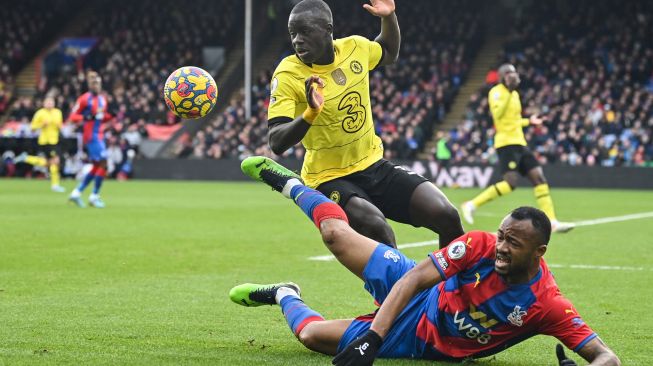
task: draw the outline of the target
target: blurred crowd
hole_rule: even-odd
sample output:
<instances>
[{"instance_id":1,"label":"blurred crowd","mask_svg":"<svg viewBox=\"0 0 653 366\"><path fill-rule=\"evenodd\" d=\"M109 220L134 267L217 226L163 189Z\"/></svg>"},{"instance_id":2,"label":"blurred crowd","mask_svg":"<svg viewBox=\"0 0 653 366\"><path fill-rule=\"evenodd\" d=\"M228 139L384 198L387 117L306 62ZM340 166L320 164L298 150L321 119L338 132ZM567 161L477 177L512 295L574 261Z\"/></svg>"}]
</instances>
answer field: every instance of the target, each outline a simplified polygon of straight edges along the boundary
<instances>
[{"instance_id":1,"label":"blurred crowd","mask_svg":"<svg viewBox=\"0 0 653 366\"><path fill-rule=\"evenodd\" d=\"M524 13L524 17L513 26L501 60L515 65L522 79L519 90L525 115L541 114L549 120L542 127L529 127L526 131L526 138L541 163L559 163L571 165L634 166L653 166L653 5L649 2L624 2L617 6L614 1L581 1L555 12L550 3L538 3ZM450 154L450 160L461 162L492 162L496 158L492 147L494 131L487 101L488 86L471 97L466 114L458 127L438 137Z\"/></svg>"},{"instance_id":2,"label":"blurred crowd","mask_svg":"<svg viewBox=\"0 0 653 366\"><path fill-rule=\"evenodd\" d=\"M430 137L436 125L442 120L466 75L470 62L483 39L478 4L472 1L451 2L423 0L413 0L410 5L402 7L398 15L402 36L402 47L399 61L393 65L379 68L370 74L370 88L375 124L384 144L386 158L399 159L413 159ZM242 94L233 98L224 112L211 120L205 130L200 132L193 138L184 139L177 145L177 152L181 157L210 158L246 157L253 154L272 155L267 143L267 107L269 100L269 88L272 68L259 74L253 86L254 105L251 119L245 118ZM333 12L334 24L334 39L356 34L373 40L380 31L380 20L364 11L362 3L345 0L328 1ZM299 145L285 152L284 157L303 158L304 149ZM285 25L286 12L278 17ZM282 57L292 54L289 47Z\"/></svg>"},{"instance_id":3,"label":"blurred crowd","mask_svg":"<svg viewBox=\"0 0 653 366\"><path fill-rule=\"evenodd\" d=\"M181 121L165 107L161 93L164 81L173 70L183 65L202 65L202 48L208 46L219 46L230 47L234 41L234 28L241 23L242 2L216 2L208 0L195 1L192 6L194 10L190 19L187 7L181 3L172 0L114 1L104 0L90 4L90 16L84 18L75 31L75 36L97 38L98 42L83 60L82 64L64 62L63 55L54 52L44 59L44 75L40 80L37 97L18 97L12 105L10 119L20 124L18 137L30 136L29 122L45 95L55 96L57 106L67 116L79 95L86 91L86 70L96 70L101 75L108 102L108 111L116 118L105 128L105 136L109 148L122 147L138 151L138 146L143 139L148 137L146 124L173 125Z\"/></svg>"},{"instance_id":4,"label":"blurred crowd","mask_svg":"<svg viewBox=\"0 0 653 366\"><path fill-rule=\"evenodd\" d=\"M36 0L25 0L18 2L13 2L0 6L0 58L0 116L9 108L9 104L14 93L14 75L30 58L34 56L34 52L43 46L44 35L54 30L64 19L65 14L77 3L73 0L56 0L51 2L45 7L43 2Z\"/></svg>"},{"instance_id":5,"label":"blurred crowd","mask_svg":"<svg viewBox=\"0 0 653 366\"><path fill-rule=\"evenodd\" d=\"M168 73L181 65L202 64L200 48L207 46L233 47L242 22L243 2L194 1L192 19L187 9L174 0L105 0L89 3L73 0L55 0L55 6L44 7L38 0L25 0L0 9L0 115L9 109L10 120L15 122L17 138L33 136L28 123L45 95L52 95L66 117L78 96L86 90L85 70L92 69L100 73L115 121L106 130L107 143L126 154L129 149L137 153L141 141L148 137L148 126L173 126L180 120L166 109L160 94ZM572 6L561 2L528 3L519 12L499 61L514 63L522 77L520 92L525 115L542 114L549 120L543 127L528 127L526 137L541 163L616 166L653 165L653 5L649 2L626 2L617 6L616 0L579 1ZM385 148L386 159L414 159L434 133L466 77L470 63L483 40L482 9L477 0L451 1L415 0L397 11L403 42L398 63L371 71L370 84L374 121ZM242 92L231 99L221 113L215 114L195 136L183 136L175 147L177 156L192 158L241 158L254 154L273 156L267 144L267 112L271 74L275 65L254 78L252 118L246 118ZM494 132L487 106L488 86L471 97L464 119L454 129L439 134L435 153L442 161L467 162L493 162L496 158L492 147ZM9 106L16 71L32 56L27 52L44 48L42 32L51 32L74 17L81 20L72 27L74 35L98 38L98 42L81 63L65 63L55 52L46 57L36 97L17 97ZM327 0L334 13L334 38L355 34L374 39L379 32L379 20L362 9L362 2ZM288 11L296 0L270 0L267 12L269 20L280 26L273 29L284 32ZM284 153L285 157L303 158L304 151L300 144ZM66 127L63 137L76 135L74 129ZM278 60L292 53L290 45Z\"/></svg>"}]
</instances>

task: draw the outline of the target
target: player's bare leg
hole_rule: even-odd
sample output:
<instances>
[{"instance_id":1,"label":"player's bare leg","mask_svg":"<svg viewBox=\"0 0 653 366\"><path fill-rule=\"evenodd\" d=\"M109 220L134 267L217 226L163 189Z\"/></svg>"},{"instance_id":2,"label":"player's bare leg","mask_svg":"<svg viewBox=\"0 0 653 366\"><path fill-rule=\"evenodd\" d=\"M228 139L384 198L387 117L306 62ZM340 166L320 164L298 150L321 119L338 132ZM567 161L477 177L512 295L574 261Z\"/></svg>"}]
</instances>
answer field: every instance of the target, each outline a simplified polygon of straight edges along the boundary
<instances>
[{"instance_id":1,"label":"player's bare leg","mask_svg":"<svg viewBox=\"0 0 653 366\"><path fill-rule=\"evenodd\" d=\"M396 248L396 239L393 231L382 212L373 204L362 198L354 196L346 204L344 208L348 218L350 226L357 232L365 236L374 240Z\"/></svg>"},{"instance_id":2,"label":"player's bare leg","mask_svg":"<svg viewBox=\"0 0 653 366\"><path fill-rule=\"evenodd\" d=\"M358 233L350 227L346 221L339 219L327 219L322 221L319 227L322 239L326 246L341 264L351 271L356 276L363 279L363 272L369 260L379 243Z\"/></svg>"},{"instance_id":3,"label":"player's bare leg","mask_svg":"<svg viewBox=\"0 0 653 366\"><path fill-rule=\"evenodd\" d=\"M429 182L424 182L417 186L411 197L410 204L410 217L413 225L421 227L425 227L439 234L439 247L443 248L456 238L464 234L464 232L458 212L454 206L440 190L436 186Z\"/></svg>"}]
</instances>

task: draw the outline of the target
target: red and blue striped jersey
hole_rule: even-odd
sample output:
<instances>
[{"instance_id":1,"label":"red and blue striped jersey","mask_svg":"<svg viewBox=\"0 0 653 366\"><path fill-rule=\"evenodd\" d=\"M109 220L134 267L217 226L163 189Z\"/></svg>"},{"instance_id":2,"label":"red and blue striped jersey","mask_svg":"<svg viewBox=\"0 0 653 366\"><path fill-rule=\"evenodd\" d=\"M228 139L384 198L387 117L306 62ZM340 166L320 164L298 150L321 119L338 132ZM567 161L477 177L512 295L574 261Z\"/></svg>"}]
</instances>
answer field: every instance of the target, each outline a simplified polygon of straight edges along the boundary
<instances>
[{"instance_id":1,"label":"red and blue striped jersey","mask_svg":"<svg viewBox=\"0 0 653 366\"><path fill-rule=\"evenodd\" d=\"M429 291L417 329L417 340L422 343L427 354L432 347L436 351L455 358L482 357L494 354L537 334L551 335L557 338L569 348L577 351L597 335L585 324L570 302L563 297L545 261L541 259L539 273L527 284L509 285L494 269L496 251L495 247L496 237L491 233L472 231L458 238L447 247L429 254L443 280Z\"/></svg>"},{"instance_id":2,"label":"red and blue striped jersey","mask_svg":"<svg viewBox=\"0 0 653 366\"><path fill-rule=\"evenodd\" d=\"M102 141L103 128L102 123L111 119L111 115L107 111L107 102L105 97L100 94L97 95L90 92L86 92L78 98L73 108L69 117L70 121L83 123L83 141L85 144L92 141Z\"/></svg>"}]
</instances>

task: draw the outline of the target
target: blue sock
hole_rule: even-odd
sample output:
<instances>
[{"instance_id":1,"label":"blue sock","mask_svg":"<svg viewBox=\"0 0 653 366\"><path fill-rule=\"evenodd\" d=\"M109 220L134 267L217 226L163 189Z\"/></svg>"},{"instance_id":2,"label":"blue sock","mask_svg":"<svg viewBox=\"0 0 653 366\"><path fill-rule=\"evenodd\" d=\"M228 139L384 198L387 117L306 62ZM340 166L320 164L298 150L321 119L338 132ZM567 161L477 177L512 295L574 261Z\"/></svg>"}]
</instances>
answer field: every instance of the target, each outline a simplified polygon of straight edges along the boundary
<instances>
[{"instance_id":1,"label":"blue sock","mask_svg":"<svg viewBox=\"0 0 653 366\"><path fill-rule=\"evenodd\" d=\"M295 185L291 190L290 195L293 200L302 210L309 218L313 222L313 212L315 208L321 204L326 203L333 203L331 200L318 191L307 187L303 185Z\"/></svg>"},{"instance_id":2,"label":"blue sock","mask_svg":"<svg viewBox=\"0 0 653 366\"><path fill-rule=\"evenodd\" d=\"M105 177L97 175L99 176L95 176L93 193L96 194L98 194L100 190L104 178Z\"/></svg>"},{"instance_id":3,"label":"blue sock","mask_svg":"<svg viewBox=\"0 0 653 366\"><path fill-rule=\"evenodd\" d=\"M89 172L84 178L77 188L77 190L79 190L81 192L86 188L95 177L95 175Z\"/></svg>"},{"instance_id":4,"label":"blue sock","mask_svg":"<svg viewBox=\"0 0 653 366\"><path fill-rule=\"evenodd\" d=\"M281 299L280 305L287 322L293 333L297 336L306 325L314 321L323 321L324 319L321 315L308 307L300 298L293 296L286 296Z\"/></svg>"}]
</instances>

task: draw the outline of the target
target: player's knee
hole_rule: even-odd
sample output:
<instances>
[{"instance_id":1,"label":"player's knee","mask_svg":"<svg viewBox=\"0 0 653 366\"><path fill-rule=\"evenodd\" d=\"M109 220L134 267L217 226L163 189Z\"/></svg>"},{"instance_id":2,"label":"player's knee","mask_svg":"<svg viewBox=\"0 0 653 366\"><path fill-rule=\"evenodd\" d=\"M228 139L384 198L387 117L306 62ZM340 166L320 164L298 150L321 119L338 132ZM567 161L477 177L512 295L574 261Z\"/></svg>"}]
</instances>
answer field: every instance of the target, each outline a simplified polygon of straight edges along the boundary
<instances>
[{"instance_id":1,"label":"player's knee","mask_svg":"<svg viewBox=\"0 0 653 366\"><path fill-rule=\"evenodd\" d=\"M547 182L543 175L539 175L535 177L534 177L532 181L533 181L533 185L537 185L546 184Z\"/></svg>"},{"instance_id":2,"label":"player's knee","mask_svg":"<svg viewBox=\"0 0 653 366\"><path fill-rule=\"evenodd\" d=\"M321 223L320 230L323 242L329 246L334 245L341 241L344 236L347 235L348 231L352 230L347 224L347 223L341 220L326 220Z\"/></svg>"},{"instance_id":3,"label":"player's knee","mask_svg":"<svg viewBox=\"0 0 653 366\"><path fill-rule=\"evenodd\" d=\"M394 238L392 230L390 226L383 216L371 216L366 219L361 221L360 221L356 229L360 233L370 238L383 243L390 245L394 244Z\"/></svg>"},{"instance_id":4,"label":"player's knee","mask_svg":"<svg viewBox=\"0 0 653 366\"><path fill-rule=\"evenodd\" d=\"M307 348L314 351L320 351L321 347L321 340L317 332L313 330L313 327L310 327L310 324L301 331L297 337L300 342Z\"/></svg>"}]
</instances>

